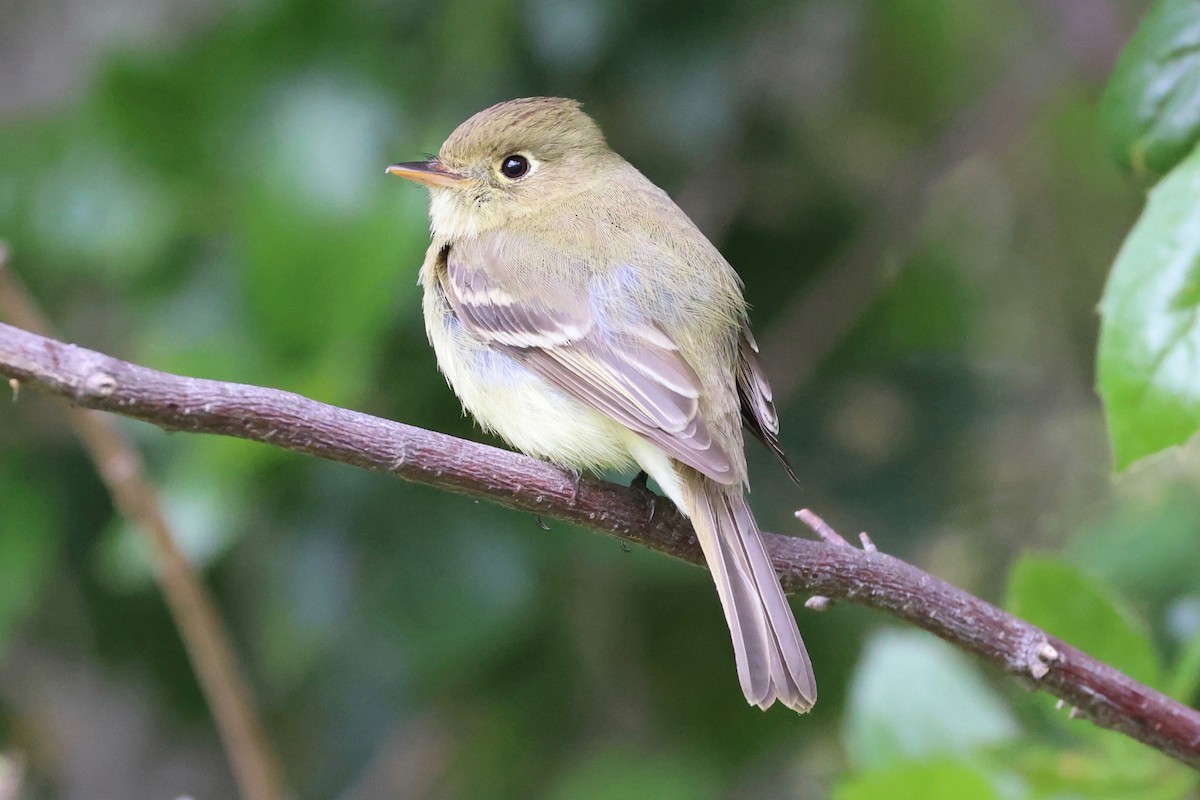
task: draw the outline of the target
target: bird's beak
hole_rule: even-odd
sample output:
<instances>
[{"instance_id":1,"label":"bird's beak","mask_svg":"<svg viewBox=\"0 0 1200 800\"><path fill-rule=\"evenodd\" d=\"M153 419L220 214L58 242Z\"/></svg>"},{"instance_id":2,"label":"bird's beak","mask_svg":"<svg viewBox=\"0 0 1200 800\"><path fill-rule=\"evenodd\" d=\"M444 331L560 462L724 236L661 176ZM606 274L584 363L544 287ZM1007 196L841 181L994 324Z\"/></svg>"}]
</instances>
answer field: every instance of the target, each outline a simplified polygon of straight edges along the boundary
<instances>
[{"instance_id":1,"label":"bird's beak","mask_svg":"<svg viewBox=\"0 0 1200 800\"><path fill-rule=\"evenodd\" d=\"M437 159L425 161L397 163L386 168L387 173L431 186L454 186L459 185L465 181L465 177L444 167Z\"/></svg>"}]
</instances>

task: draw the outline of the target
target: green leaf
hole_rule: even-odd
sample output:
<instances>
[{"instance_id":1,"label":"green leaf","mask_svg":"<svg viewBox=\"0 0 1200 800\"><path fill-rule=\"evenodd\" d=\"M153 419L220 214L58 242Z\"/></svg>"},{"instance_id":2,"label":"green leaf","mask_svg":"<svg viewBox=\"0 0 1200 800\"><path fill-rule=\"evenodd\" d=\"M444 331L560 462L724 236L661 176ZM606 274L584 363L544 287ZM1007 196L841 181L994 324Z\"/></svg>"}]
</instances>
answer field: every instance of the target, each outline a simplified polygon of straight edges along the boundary
<instances>
[{"instance_id":1,"label":"green leaf","mask_svg":"<svg viewBox=\"0 0 1200 800\"><path fill-rule=\"evenodd\" d=\"M987 684L968 660L954 649L927 634L915 631L884 631L869 641L850 685L845 724L846 749L860 766L873 766L901 760L968 751L976 747L995 744L1013 738L1019 730L1005 704Z\"/></svg>"},{"instance_id":2,"label":"green leaf","mask_svg":"<svg viewBox=\"0 0 1200 800\"><path fill-rule=\"evenodd\" d=\"M1117 468L1122 469L1138 459L1188 440L1200 426L1200 255L1200 152L1189 157L1153 190L1143 214L1124 243L1108 281L1101 306L1101 325L1098 360L1098 388L1103 400Z\"/></svg>"},{"instance_id":3,"label":"green leaf","mask_svg":"<svg viewBox=\"0 0 1200 800\"><path fill-rule=\"evenodd\" d=\"M986 776L967 765L959 762L947 761L923 764L903 764L891 768L871 771L839 784L833 792L833 800L878 800L883 797L892 800L961 800L966 797L975 800L988 800L997 796Z\"/></svg>"},{"instance_id":4,"label":"green leaf","mask_svg":"<svg viewBox=\"0 0 1200 800\"><path fill-rule=\"evenodd\" d=\"M1189 153L1200 139L1200 4L1194 0L1160 0L1152 8L1119 58L1100 105L1101 127L1118 161L1140 173L1157 176L1164 174Z\"/></svg>"},{"instance_id":5,"label":"green leaf","mask_svg":"<svg viewBox=\"0 0 1200 800\"><path fill-rule=\"evenodd\" d=\"M1200 593L1200 538L1195 535L1200 526L1200 508L1197 504L1193 478L1184 478L1165 483L1155 478L1153 492L1125 491L1119 493L1118 501L1080 527L1063 554L1063 558L1145 607L1166 606Z\"/></svg>"},{"instance_id":6,"label":"green leaf","mask_svg":"<svg viewBox=\"0 0 1200 800\"><path fill-rule=\"evenodd\" d=\"M1160 678L1159 662L1148 635L1143 626L1115 600L1114 593L1070 564L1050 558L1026 556L1015 565L1011 573L1006 604L1008 610L1102 661L1151 686L1157 686Z\"/></svg>"}]
</instances>

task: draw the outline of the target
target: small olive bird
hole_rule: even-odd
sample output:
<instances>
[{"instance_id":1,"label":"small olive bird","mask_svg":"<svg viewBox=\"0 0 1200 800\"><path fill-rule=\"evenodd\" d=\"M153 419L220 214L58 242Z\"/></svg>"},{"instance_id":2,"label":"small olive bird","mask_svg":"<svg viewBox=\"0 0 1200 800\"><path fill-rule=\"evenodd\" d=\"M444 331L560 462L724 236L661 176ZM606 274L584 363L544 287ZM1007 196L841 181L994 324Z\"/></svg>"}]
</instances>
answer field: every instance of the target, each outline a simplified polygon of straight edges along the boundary
<instances>
[{"instance_id":1,"label":"small olive bird","mask_svg":"<svg viewBox=\"0 0 1200 800\"><path fill-rule=\"evenodd\" d=\"M391 165L386 171L428 186L432 240L420 272L425 322L441 371L477 422L521 451L575 470L640 467L691 520L716 586L732 637L740 683L748 702L766 710L775 700L801 713L810 710L816 699L815 679L800 634L744 495L748 487L742 424L763 441L790 471L778 442L778 420L749 325L741 281L730 265L667 194L609 148L599 127L572 99L528 98L499 103L462 122L430 160Z\"/></svg>"}]
</instances>

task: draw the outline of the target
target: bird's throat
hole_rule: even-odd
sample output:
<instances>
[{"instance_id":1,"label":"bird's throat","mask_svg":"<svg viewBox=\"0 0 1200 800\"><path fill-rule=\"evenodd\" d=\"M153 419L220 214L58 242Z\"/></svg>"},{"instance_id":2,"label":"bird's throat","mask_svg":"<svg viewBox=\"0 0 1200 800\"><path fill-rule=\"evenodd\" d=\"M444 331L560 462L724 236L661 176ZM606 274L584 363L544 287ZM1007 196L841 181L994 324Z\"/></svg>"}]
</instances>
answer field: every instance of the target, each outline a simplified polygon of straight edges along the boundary
<instances>
[{"instance_id":1,"label":"bird's throat","mask_svg":"<svg viewBox=\"0 0 1200 800\"><path fill-rule=\"evenodd\" d=\"M488 229L488 216L482 208L450 189L435 188L430 191L430 218L431 230L434 235L452 241L476 236Z\"/></svg>"}]
</instances>

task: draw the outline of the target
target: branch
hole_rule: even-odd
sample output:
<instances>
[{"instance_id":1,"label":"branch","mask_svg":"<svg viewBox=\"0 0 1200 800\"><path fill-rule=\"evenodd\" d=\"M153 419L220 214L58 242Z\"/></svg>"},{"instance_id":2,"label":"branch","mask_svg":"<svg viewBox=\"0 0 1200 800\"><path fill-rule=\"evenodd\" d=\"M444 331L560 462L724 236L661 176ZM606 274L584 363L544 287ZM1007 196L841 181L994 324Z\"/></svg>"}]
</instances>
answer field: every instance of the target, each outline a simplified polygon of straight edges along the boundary
<instances>
[{"instance_id":1,"label":"branch","mask_svg":"<svg viewBox=\"0 0 1200 800\"><path fill-rule=\"evenodd\" d=\"M279 390L166 374L0 324L0 372L83 406L144 420L165 429L229 435L390 474L407 480L492 501L509 508L564 520L702 565L704 560L689 523L674 510L661 512L648 522L649 501L640 492L586 477L575 486L572 476L550 464L514 453L325 404ZM1119 731L1195 768L1200 768L1200 713L1162 695L1033 626L892 556L766 533L767 544L786 590L847 599L888 613L924 629L1063 700L1098 725Z\"/></svg>"},{"instance_id":2,"label":"branch","mask_svg":"<svg viewBox=\"0 0 1200 800\"><path fill-rule=\"evenodd\" d=\"M250 691L238 665L231 642L212 599L177 545L152 486L145 478L141 459L136 449L115 427L112 417L81 408L69 408L68 420L90 455L116 506L146 538L155 561L155 576L213 716L227 758L244 800L279 800L284 796L280 770L253 707ZM0 241L0 314L32 330L49 331L49 323L7 266L8 252Z\"/></svg>"}]
</instances>

